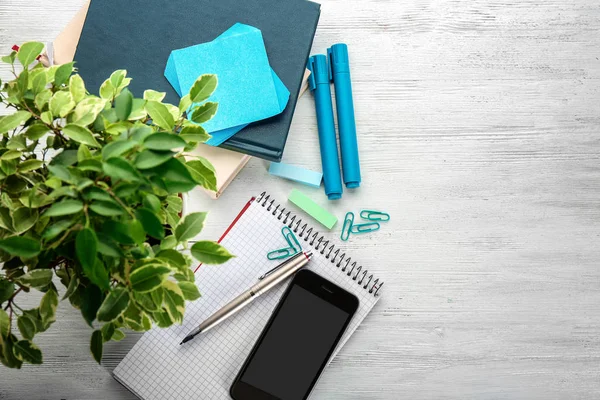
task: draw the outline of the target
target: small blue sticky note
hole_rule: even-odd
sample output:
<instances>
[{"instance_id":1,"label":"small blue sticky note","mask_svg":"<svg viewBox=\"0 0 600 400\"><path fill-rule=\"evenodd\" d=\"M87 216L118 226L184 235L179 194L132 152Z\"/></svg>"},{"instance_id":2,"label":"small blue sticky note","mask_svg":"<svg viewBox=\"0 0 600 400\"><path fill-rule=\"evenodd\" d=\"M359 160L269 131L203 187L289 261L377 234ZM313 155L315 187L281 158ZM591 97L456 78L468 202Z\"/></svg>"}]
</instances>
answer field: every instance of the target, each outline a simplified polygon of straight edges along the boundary
<instances>
[{"instance_id":1,"label":"small blue sticky note","mask_svg":"<svg viewBox=\"0 0 600 400\"><path fill-rule=\"evenodd\" d=\"M261 31L256 28L238 23L211 42L172 51L165 69L165 76L180 96L187 94L198 77L203 74L216 74L219 81L217 89L208 100L220 103L215 118L202 125L213 137L206 143L215 146L219 145L249 124L280 114L286 107L290 95L289 91L270 66Z\"/></svg>"},{"instance_id":2,"label":"small blue sticky note","mask_svg":"<svg viewBox=\"0 0 600 400\"><path fill-rule=\"evenodd\" d=\"M313 187L319 188L322 180L322 173L317 172L305 169L301 167L282 163L273 163L270 164L269 173L272 175L292 180Z\"/></svg>"}]
</instances>

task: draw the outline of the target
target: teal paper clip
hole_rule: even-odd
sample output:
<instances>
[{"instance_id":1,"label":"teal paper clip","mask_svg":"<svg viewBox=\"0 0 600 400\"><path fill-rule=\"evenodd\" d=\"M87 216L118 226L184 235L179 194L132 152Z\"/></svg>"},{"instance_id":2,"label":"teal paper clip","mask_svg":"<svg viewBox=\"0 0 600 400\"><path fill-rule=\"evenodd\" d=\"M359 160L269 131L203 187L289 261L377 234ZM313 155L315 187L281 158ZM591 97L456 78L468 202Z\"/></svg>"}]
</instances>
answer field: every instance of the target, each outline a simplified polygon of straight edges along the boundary
<instances>
[{"instance_id":1,"label":"teal paper clip","mask_svg":"<svg viewBox=\"0 0 600 400\"><path fill-rule=\"evenodd\" d=\"M350 212L348 212L345 216L341 234L341 240L346 241L349 239L351 231L352 231L354 219L354 213Z\"/></svg>"},{"instance_id":2,"label":"teal paper clip","mask_svg":"<svg viewBox=\"0 0 600 400\"><path fill-rule=\"evenodd\" d=\"M282 233L291 248L292 248L297 252L291 255L294 255L297 253L302 251L302 249L301 245L294 234L292 230L288 226L284 226L282 229Z\"/></svg>"},{"instance_id":3,"label":"teal paper clip","mask_svg":"<svg viewBox=\"0 0 600 400\"><path fill-rule=\"evenodd\" d=\"M291 247L290 248L286 248L272 251L267 254L267 258L270 260L275 260L284 259L292 256L296 254L297 254L297 252L295 248Z\"/></svg>"},{"instance_id":4,"label":"teal paper clip","mask_svg":"<svg viewBox=\"0 0 600 400\"><path fill-rule=\"evenodd\" d=\"M362 210L359 216L363 219L373 221L380 221L384 222L390 220L390 215L386 213L378 211L370 210Z\"/></svg>"},{"instance_id":5,"label":"teal paper clip","mask_svg":"<svg viewBox=\"0 0 600 400\"><path fill-rule=\"evenodd\" d=\"M372 232L376 231L380 229L380 224L377 222L372 222L374 223L370 223L355 225L352 226L351 231L352 234L360 234Z\"/></svg>"}]
</instances>

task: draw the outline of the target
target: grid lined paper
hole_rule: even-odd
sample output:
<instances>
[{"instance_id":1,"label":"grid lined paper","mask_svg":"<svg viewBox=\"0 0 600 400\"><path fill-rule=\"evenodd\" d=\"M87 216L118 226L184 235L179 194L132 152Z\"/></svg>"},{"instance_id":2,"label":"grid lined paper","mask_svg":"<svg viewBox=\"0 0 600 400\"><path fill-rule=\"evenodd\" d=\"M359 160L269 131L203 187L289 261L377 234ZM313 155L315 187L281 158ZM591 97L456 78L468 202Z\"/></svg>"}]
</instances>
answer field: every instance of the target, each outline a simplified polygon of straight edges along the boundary
<instances>
[{"instance_id":1,"label":"grid lined paper","mask_svg":"<svg viewBox=\"0 0 600 400\"><path fill-rule=\"evenodd\" d=\"M181 346L179 344L184 337L202 321L256 282L258 277L281 261L267 261L266 254L270 251L287 246L281 231L283 224L260 204L254 201L221 242L236 257L223 265L202 265L196 273L196 282L202 295L199 300L187 304L186 313L183 324L165 329L156 328L144 334L130 352L113 371L114 377L139 397L145 400L184 399L229 399L229 388L277 304L286 286L281 285L264 294L239 312L208 332ZM323 255L313 250L314 255L308 268L359 297L360 306L332 356L337 353L376 303L378 298L371 294ZM307 242L300 240L305 251L312 249Z\"/></svg>"}]
</instances>

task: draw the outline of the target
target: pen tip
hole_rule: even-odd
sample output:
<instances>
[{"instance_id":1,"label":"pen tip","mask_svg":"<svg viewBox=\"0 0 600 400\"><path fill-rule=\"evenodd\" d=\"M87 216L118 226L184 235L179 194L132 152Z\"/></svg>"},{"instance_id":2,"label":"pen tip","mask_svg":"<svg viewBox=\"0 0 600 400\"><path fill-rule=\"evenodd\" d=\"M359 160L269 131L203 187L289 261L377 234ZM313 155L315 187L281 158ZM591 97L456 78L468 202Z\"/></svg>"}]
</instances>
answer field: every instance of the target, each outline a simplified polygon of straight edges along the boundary
<instances>
[{"instance_id":1,"label":"pen tip","mask_svg":"<svg viewBox=\"0 0 600 400\"><path fill-rule=\"evenodd\" d=\"M194 337L191 335L186 336L181 342L180 345L182 345L187 342L191 340Z\"/></svg>"}]
</instances>

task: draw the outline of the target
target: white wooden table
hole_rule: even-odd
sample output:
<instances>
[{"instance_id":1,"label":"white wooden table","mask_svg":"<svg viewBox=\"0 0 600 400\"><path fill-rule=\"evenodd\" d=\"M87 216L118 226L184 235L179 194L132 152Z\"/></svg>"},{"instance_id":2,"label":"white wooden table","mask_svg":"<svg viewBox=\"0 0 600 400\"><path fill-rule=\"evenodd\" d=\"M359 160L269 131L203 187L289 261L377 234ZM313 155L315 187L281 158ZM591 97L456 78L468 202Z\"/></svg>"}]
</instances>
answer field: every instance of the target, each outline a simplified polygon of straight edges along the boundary
<instances>
[{"instance_id":1,"label":"white wooden table","mask_svg":"<svg viewBox=\"0 0 600 400\"><path fill-rule=\"evenodd\" d=\"M363 186L355 193L346 193L341 203L328 204L322 191L306 191L342 217L345 211L371 207L392 213L392 221L376 234L353 238L345 247L386 281L381 301L326 372L314 395L315 399L587 399L600 398L600 5L597 0L405 0L323 0L322 15L313 50L317 54L336 41L350 44L362 162ZM102 366L96 365L87 351L91 331L69 304L61 303L59 321L36 341L44 352L44 366L28 366L20 371L0 369L0 399L131 399L135 398L110 377L110 372L139 338L135 333L107 348ZM0 52L7 53L11 44L31 40L51 41L75 12L82 0L0 0ZM209 226L201 237L215 239L230 221L233 214L251 195L267 190L284 201L293 185L267 175L265 162L254 159L216 203L196 194L195 208L211 210ZM321 168L312 96L305 96L299 103L284 160L315 169ZM0 77L9 78L6 67L0 67Z\"/></svg>"}]
</instances>

